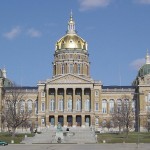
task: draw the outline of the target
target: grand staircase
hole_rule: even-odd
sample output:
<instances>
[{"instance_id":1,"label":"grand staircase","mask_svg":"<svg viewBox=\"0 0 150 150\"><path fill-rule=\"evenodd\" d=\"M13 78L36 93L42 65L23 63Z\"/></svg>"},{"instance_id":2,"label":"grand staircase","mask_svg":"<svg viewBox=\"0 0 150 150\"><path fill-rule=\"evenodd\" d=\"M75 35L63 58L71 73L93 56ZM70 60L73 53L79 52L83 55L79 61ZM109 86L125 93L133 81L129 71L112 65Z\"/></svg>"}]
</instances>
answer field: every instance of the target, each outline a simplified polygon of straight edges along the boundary
<instances>
[{"instance_id":1,"label":"grand staircase","mask_svg":"<svg viewBox=\"0 0 150 150\"><path fill-rule=\"evenodd\" d=\"M79 144L92 143L96 143L95 132L89 127L82 128L80 127L73 128L75 127L70 127L68 132L67 130L66 132L66 128L61 128L63 129L63 133L64 137L61 141L61 143L74 143ZM33 137L25 137L23 141L21 142L26 144L43 143L58 143L58 138L56 136L56 128L52 127L48 128L45 128L41 130L41 134L37 134Z\"/></svg>"}]
</instances>

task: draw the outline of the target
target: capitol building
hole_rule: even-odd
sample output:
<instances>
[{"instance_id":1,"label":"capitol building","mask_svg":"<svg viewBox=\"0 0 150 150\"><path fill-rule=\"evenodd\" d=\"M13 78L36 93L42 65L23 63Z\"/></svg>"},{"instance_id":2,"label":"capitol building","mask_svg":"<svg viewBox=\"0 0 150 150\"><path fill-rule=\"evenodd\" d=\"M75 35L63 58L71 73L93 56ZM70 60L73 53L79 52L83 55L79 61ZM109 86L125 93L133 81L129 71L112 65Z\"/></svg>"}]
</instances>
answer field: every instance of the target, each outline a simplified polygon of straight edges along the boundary
<instances>
[{"instance_id":1,"label":"capitol building","mask_svg":"<svg viewBox=\"0 0 150 150\"><path fill-rule=\"evenodd\" d=\"M131 105L132 108L135 113L133 129L139 128L141 131L146 130L146 126L149 122L148 121L147 114L150 109L150 57L148 53L146 55L146 59L145 63L139 70L132 85L126 86L107 86L103 85L101 81L97 81L93 79L90 75L90 66L88 49L88 45L86 41L81 37L77 33L75 29L75 22L72 13L68 22L68 26L66 34L57 41L55 45L53 64L53 73L52 78L41 81L38 82L37 86L33 87L21 87L27 93L25 97L20 102L23 107L31 110L32 114L30 118L30 123L33 128L42 127L56 127L58 123L65 127L84 127L82 128L93 126L96 128L98 128L105 124L109 121L113 122L112 113L114 113L115 107L119 108L124 100L128 101ZM0 111L2 112L5 106L4 98L6 94L10 91L12 87L12 83L7 77L5 69L0 69Z\"/></svg>"}]
</instances>

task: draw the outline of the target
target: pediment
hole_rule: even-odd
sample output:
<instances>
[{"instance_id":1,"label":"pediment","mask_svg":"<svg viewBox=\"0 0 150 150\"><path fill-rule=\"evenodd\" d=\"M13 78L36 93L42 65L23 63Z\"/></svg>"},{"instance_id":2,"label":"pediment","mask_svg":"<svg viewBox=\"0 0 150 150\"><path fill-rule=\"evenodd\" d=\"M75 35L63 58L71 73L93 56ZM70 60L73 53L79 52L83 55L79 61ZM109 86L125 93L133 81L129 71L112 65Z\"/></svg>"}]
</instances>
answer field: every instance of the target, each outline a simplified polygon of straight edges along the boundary
<instances>
[{"instance_id":1,"label":"pediment","mask_svg":"<svg viewBox=\"0 0 150 150\"><path fill-rule=\"evenodd\" d=\"M65 75L58 77L52 79L47 81L47 83L60 84L58 83L62 84L66 84L64 83L69 84L67 83L71 84L75 84L78 83L82 84L89 83L93 83L93 80L90 78L85 78L78 76L70 74L66 74L68 75Z\"/></svg>"}]
</instances>

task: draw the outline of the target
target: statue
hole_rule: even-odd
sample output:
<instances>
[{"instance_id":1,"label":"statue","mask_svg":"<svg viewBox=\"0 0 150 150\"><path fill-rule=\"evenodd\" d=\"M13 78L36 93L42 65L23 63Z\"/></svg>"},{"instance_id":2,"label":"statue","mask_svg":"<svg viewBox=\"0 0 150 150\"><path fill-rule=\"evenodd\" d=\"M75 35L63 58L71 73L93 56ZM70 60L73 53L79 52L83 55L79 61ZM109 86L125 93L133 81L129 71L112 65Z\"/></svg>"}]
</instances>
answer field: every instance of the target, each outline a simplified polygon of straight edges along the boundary
<instances>
[{"instance_id":1,"label":"statue","mask_svg":"<svg viewBox=\"0 0 150 150\"><path fill-rule=\"evenodd\" d=\"M58 123L57 126L57 131L60 132L62 131L62 127L60 123Z\"/></svg>"},{"instance_id":2,"label":"statue","mask_svg":"<svg viewBox=\"0 0 150 150\"><path fill-rule=\"evenodd\" d=\"M58 143L62 143L63 139L64 139L62 127L60 123L57 124L57 129L55 139L56 139Z\"/></svg>"}]
</instances>

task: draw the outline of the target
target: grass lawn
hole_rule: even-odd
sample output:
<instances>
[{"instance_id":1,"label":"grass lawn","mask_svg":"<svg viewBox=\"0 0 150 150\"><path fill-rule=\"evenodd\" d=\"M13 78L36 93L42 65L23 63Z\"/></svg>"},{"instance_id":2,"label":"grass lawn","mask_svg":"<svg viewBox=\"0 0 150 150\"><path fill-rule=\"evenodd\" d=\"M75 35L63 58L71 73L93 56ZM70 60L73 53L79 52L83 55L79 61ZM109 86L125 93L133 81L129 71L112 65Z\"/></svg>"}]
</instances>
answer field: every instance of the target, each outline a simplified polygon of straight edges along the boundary
<instances>
[{"instance_id":1,"label":"grass lawn","mask_svg":"<svg viewBox=\"0 0 150 150\"><path fill-rule=\"evenodd\" d=\"M119 133L98 133L97 135L98 143L103 143L103 140L107 141L105 142L108 143L124 143L122 142L129 143L137 143L138 141L138 136L139 138L139 142L142 143L150 143L150 133L142 133L142 132L138 134L137 132L133 132L129 133L128 138L127 139L125 133L117 134Z\"/></svg>"},{"instance_id":2,"label":"grass lawn","mask_svg":"<svg viewBox=\"0 0 150 150\"><path fill-rule=\"evenodd\" d=\"M28 135L26 136L31 137L35 135L34 133L30 134L15 134L17 135L13 138L8 132L4 133L0 133L0 140L3 140L9 143L11 143L11 140L14 140L14 143L17 144L18 144L24 139L25 135Z\"/></svg>"}]
</instances>

